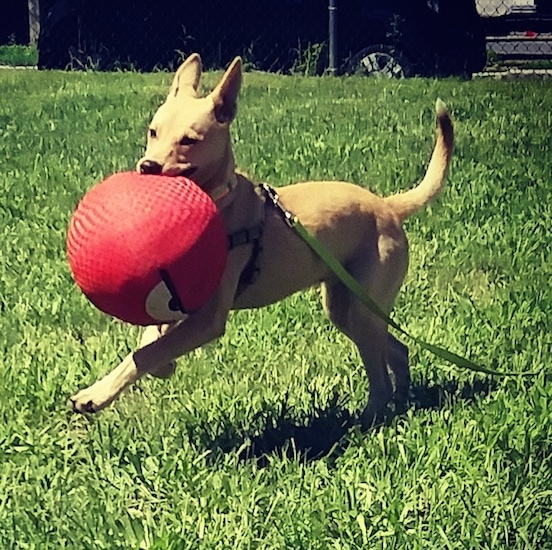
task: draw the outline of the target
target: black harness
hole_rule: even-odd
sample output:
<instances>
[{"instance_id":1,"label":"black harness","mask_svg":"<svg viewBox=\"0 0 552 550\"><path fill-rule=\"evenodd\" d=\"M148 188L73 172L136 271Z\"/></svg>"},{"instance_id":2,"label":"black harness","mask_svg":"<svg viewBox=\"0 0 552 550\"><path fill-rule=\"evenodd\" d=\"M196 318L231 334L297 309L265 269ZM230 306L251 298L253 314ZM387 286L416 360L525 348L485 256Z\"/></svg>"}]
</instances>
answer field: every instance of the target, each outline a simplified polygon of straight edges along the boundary
<instances>
[{"instance_id":1,"label":"black harness","mask_svg":"<svg viewBox=\"0 0 552 550\"><path fill-rule=\"evenodd\" d=\"M256 225L247 229L242 229L228 236L228 250L251 243L253 246L249 260L241 273L236 295L240 294L247 286L252 284L256 281L260 271L259 258L262 251L261 241L263 236L264 222L264 218ZM280 198L274 189L265 183L260 183L255 189L265 205L265 209L269 206L276 209L286 224L291 227L290 220L294 217L291 213L283 207L280 202Z\"/></svg>"},{"instance_id":2,"label":"black harness","mask_svg":"<svg viewBox=\"0 0 552 550\"><path fill-rule=\"evenodd\" d=\"M241 273L236 294L238 295L249 285L254 283L258 276L260 271L259 260L262 249L261 243L264 227L264 217L255 227L240 230L228 235L228 251L236 247L246 245L252 243L252 250L250 258L248 262ZM270 195L268 190L273 191L265 184L261 184L255 188L261 199L267 205L272 203L266 200Z\"/></svg>"},{"instance_id":3,"label":"black harness","mask_svg":"<svg viewBox=\"0 0 552 550\"><path fill-rule=\"evenodd\" d=\"M259 260L262 249L261 243L264 227L264 218L255 226L251 228L240 230L228 235L228 251L238 246L253 244L250 258L248 262L241 273L236 294L237 296L244 290L246 286L253 284L256 280L259 274L260 270ZM293 216L290 212L286 210L280 202L277 192L267 184L262 183L255 187L266 208L273 207L280 213L284 221L291 227L290 220Z\"/></svg>"},{"instance_id":4,"label":"black harness","mask_svg":"<svg viewBox=\"0 0 552 550\"><path fill-rule=\"evenodd\" d=\"M265 221L261 221L258 225L252 228L238 231L228 236L228 249L231 250L236 247L252 243L253 246L250 258L243 270L240 276L237 294L241 292L245 286L252 284L258 276L260 270L259 265L259 257L262 249L261 244L261 240Z\"/></svg>"}]
</instances>

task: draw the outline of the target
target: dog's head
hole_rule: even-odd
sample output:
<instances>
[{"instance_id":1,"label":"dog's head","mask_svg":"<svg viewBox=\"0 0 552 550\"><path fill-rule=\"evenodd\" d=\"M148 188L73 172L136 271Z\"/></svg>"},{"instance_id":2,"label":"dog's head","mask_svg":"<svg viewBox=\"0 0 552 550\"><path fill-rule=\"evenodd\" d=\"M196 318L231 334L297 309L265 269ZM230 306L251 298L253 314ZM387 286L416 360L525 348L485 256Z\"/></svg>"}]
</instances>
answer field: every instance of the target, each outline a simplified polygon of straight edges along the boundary
<instances>
[{"instance_id":1,"label":"dog's head","mask_svg":"<svg viewBox=\"0 0 552 550\"><path fill-rule=\"evenodd\" d=\"M226 183L234 172L235 165L231 149L229 127L237 111L237 99L241 84L241 59L236 57L214 90L205 97L200 97L198 92L202 69L199 54L193 54L185 60L176 72L167 97L154 116L148 129L147 146L144 156L137 162L137 171L147 174L182 175L191 178L208 192L219 185Z\"/></svg>"}]
</instances>

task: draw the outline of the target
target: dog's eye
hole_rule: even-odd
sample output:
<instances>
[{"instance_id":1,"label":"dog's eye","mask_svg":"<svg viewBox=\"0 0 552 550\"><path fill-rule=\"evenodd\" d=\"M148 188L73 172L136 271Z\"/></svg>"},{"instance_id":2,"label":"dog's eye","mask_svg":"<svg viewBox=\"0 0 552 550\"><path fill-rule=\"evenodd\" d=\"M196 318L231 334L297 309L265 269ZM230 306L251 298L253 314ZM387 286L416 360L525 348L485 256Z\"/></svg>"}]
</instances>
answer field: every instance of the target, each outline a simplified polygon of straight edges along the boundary
<instances>
[{"instance_id":1,"label":"dog's eye","mask_svg":"<svg viewBox=\"0 0 552 550\"><path fill-rule=\"evenodd\" d=\"M179 141L180 145L184 146L191 145L195 144L198 140L190 137L189 136L185 136Z\"/></svg>"},{"instance_id":2,"label":"dog's eye","mask_svg":"<svg viewBox=\"0 0 552 550\"><path fill-rule=\"evenodd\" d=\"M157 133L155 129L154 128L150 128L149 131L149 137L151 138L155 138L157 137Z\"/></svg>"}]
</instances>

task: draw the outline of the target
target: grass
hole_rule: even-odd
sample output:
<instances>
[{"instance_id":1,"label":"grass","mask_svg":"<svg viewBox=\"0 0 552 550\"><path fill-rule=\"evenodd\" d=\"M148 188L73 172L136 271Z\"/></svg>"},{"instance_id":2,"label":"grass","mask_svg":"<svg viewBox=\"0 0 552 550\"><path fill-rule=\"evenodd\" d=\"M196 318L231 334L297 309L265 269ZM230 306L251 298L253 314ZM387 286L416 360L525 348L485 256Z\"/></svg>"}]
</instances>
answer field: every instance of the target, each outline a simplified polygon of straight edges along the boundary
<instances>
[{"instance_id":1,"label":"grass","mask_svg":"<svg viewBox=\"0 0 552 550\"><path fill-rule=\"evenodd\" d=\"M38 52L36 46L30 45L23 45L10 44L6 45L0 45L0 65L15 66L36 66L38 59Z\"/></svg>"},{"instance_id":2,"label":"grass","mask_svg":"<svg viewBox=\"0 0 552 550\"><path fill-rule=\"evenodd\" d=\"M538 377L496 379L461 371L411 346L413 384L409 406L384 425L362 434L349 420L365 405L367 384L355 349L324 319L314 289L262 310L233 313L224 338L180 360L177 374L167 382L146 378L98 417L72 415L65 406L67 397L111 368L137 342L137 330L108 318L93 308L73 285L64 255L65 232L72 210L84 192L107 174L132 167L143 149L146 124L166 92L170 77L166 74L26 72L6 70L0 76L2 154L0 158L0 235L2 246L0 269L0 542L1 548L142 548L155 549L268 548L505 549L552 548L552 394L549 371L552 347L550 221L552 93L548 82L502 82L413 79L404 81L288 77L247 73L234 135L237 161L257 178L278 185L309 178L338 177L356 181L384 194L409 187L419 179L428 160L433 138L433 103L439 95L449 104L456 118L458 142L447 189L436 204L406 223L411 245L411 267L394 312L395 319L414 334L503 371L542 371Z\"/></svg>"}]
</instances>

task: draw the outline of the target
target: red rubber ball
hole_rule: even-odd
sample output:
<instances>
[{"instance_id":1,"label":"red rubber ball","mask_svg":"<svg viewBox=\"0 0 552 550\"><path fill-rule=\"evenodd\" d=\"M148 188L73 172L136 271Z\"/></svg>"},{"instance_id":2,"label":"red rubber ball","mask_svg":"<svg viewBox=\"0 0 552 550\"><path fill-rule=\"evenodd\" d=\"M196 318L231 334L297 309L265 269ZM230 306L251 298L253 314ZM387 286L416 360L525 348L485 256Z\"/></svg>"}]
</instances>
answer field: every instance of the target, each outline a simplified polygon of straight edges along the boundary
<instances>
[{"instance_id":1,"label":"red rubber ball","mask_svg":"<svg viewBox=\"0 0 552 550\"><path fill-rule=\"evenodd\" d=\"M219 286L227 260L227 236L222 218L212 199L193 182L187 178L122 172L110 176L87 192L76 208L69 225L67 237L67 256L74 280L91 302L102 311L129 323L140 325L156 324L178 320L201 307L213 294Z\"/></svg>"}]
</instances>

